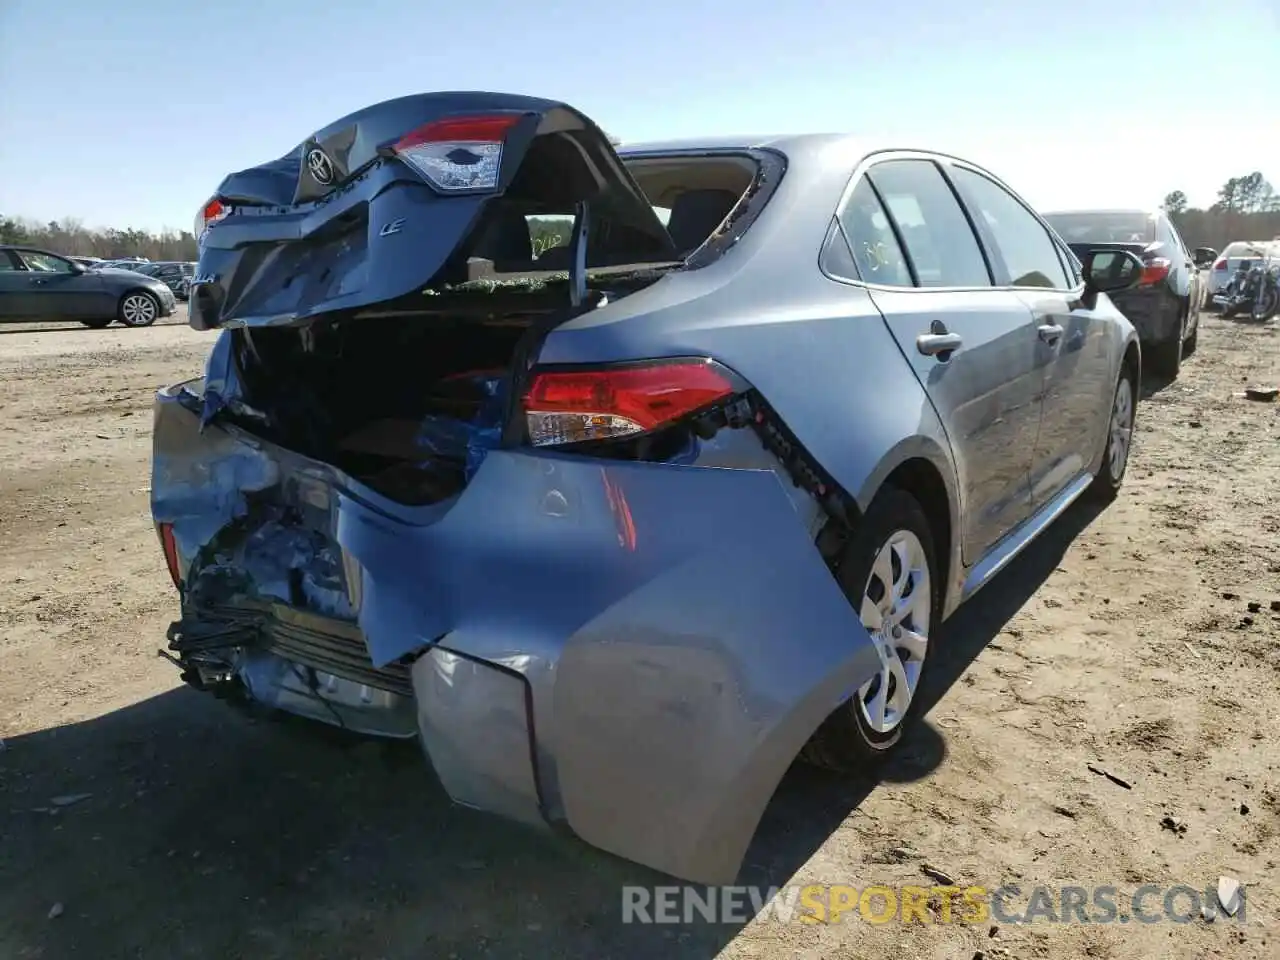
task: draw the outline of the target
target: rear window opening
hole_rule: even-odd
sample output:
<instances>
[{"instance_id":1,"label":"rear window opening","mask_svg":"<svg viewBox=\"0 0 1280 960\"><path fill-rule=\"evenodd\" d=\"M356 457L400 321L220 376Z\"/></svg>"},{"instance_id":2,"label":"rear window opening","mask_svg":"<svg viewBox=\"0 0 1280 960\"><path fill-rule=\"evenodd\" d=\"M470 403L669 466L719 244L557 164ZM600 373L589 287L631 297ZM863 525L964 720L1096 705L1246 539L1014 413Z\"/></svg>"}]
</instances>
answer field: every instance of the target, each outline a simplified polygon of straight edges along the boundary
<instances>
[{"instance_id":1,"label":"rear window opening","mask_svg":"<svg viewBox=\"0 0 1280 960\"><path fill-rule=\"evenodd\" d=\"M703 245L725 222L759 177L759 164L749 156L652 157L623 161L675 243L677 255L683 259ZM489 206L485 218L457 255L468 263L468 280L491 274L515 275L569 271L574 216L573 203L528 199L539 194L539 187L526 179L520 186ZM654 253L644 242L647 238L610 219L607 205L589 205L587 268L646 262ZM449 280L461 280L455 260Z\"/></svg>"}]
</instances>

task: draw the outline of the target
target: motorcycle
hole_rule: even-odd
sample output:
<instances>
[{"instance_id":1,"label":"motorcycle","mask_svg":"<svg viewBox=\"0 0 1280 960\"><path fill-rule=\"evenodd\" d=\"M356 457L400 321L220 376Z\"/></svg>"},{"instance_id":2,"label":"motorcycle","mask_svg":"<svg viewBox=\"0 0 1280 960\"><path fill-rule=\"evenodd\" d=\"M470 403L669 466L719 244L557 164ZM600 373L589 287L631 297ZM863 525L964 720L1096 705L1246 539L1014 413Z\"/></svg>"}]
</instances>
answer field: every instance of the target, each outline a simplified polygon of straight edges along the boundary
<instances>
[{"instance_id":1,"label":"motorcycle","mask_svg":"<svg viewBox=\"0 0 1280 960\"><path fill-rule=\"evenodd\" d=\"M1248 310L1250 319L1256 322L1265 322L1280 312L1280 260L1277 256L1277 244L1271 244L1264 249L1250 250L1261 259L1242 261L1235 273L1219 295L1213 298L1214 304L1220 307L1223 318L1231 318Z\"/></svg>"}]
</instances>

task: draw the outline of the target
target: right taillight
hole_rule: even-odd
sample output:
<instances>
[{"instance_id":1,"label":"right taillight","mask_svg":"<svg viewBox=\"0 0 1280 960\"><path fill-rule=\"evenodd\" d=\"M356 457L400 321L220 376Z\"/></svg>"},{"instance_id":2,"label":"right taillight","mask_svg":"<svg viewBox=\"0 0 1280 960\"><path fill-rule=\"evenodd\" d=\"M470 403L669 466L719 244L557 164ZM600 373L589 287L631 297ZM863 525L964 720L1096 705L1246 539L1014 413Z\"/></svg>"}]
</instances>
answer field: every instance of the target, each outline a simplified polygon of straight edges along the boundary
<instances>
[{"instance_id":1,"label":"right taillight","mask_svg":"<svg viewBox=\"0 0 1280 960\"><path fill-rule=\"evenodd\" d=\"M1139 286L1148 286L1164 281L1170 273L1171 261L1165 258L1153 257L1145 261L1139 282Z\"/></svg>"},{"instance_id":2,"label":"right taillight","mask_svg":"<svg viewBox=\"0 0 1280 960\"><path fill-rule=\"evenodd\" d=\"M737 391L732 375L713 361L684 359L603 368L536 371L522 400L530 442L537 447L628 437L657 430L732 397Z\"/></svg>"},{"instance_id":3,"label":"right taillight","mask_svg":"<svg viewBox=\"0 0 1280 960\"><path fill-rule=\"evenodd\" d=\"M230 208L219 199L215 197L207 201L196 216L194 224L194 236L198 241L209 227L226 217L230 212Z\"/></svg>"},{"instance_id":4,"label":"right taillight","mask_svg":"<svg viewBox=\"0 0 1280 960\"><path fill-rule=\"evenodd\" d=\"M1215 262L1213 266L1213 271L1226 271L1228 268L1228 261L1224 258Z\"/></svg>"}]
</instances>

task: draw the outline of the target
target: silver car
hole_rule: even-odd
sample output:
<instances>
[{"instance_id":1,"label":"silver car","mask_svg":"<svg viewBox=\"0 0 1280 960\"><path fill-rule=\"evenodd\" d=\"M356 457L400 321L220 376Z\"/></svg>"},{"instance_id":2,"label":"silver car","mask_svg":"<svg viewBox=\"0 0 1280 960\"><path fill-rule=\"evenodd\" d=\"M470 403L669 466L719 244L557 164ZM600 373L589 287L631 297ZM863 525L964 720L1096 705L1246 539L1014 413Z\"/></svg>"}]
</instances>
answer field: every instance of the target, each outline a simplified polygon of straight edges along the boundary
<instances>
[{"instance_id":1,"label":"silver car","mask_svg":"<svg viewBox=\"0 0 1280 960\"><path fill-rule=\"evenodd\" d=\"M1035 212L991 172L952 156L834 134L615 146L588 117L559 102L496 94L438 93L379 103L316 132L279 160L228 177L196 218L201 250L189 307L193 327L218 331L204 377L162 390L155 411L152 511L183 613L169 630L169 654L190 685L375 736L417 738L455 801L536 824L557 824L604 849L694 882L730 882L781 775L798 755L839 770L859 770L891 752L920 711L937 628L1082 494L1113 498L1125 477L1142 360L1135 331L1106 296L1137 281L1143 265L1123 249L1075 256ZM529 220L559 217L568 227L535 251Z\"/></svg>"}]
</instances>

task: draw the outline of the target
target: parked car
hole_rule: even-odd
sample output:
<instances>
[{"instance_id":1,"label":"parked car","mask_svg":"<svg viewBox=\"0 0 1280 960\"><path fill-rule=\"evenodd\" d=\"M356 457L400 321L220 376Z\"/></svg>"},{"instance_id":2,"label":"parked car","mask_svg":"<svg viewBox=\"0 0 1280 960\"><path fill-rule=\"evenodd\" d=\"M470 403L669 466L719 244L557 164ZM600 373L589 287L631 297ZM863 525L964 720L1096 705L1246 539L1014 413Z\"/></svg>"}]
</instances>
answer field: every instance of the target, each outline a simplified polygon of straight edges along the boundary
<instances>
[{"instance_id":1,"label":"parked car","mask_svg":"<svg viewBox=\"0 0 1280 960\"><path fill-rule=\"evenodd\" d=\"M1272 257L1280 256L1280 243L1264 241L1233 241L1224 248L1209 274L1206 306L1215 309L1212 304L1212 298L1222 292L1234 276L1242 269L1247 271L1257 261L1266 259L1270 248L1274 247L1276 251L1271 254Z\"/></svg>"},{"instance_id":2,"label":"parked car","mask_svg":"<svg viewBox=\"0 0 1280 960\"><path fill-rule=\"evenodd\" d=\"M1076 258L1037 214L994 174L953 156L835 135L613 146L594 123L563 103L509 95L436 93L379 103L323 128L281 159L227 177L197 217L200 256L188 311L193 328L218 331L203 377L160 390L155 412L151 510L182 614L169 630L168 653L191 686L376 736L418 738L454 800L536 824L558 823L600 848L695 882L728 883L782 774L797 755L840 770L858 770L891 752L920 711L937 628L1082 494L1111 499L1124 480L1142 365L1136 330L1107 296L1138 281L1143 263L1122 248ZM529 217L572 216L568 242L533 256Z\"/></svg>"},{"instance_id":3,"label":"parked car","mask_svg":"<svg viewBox=\"0 0 1280 960\"><path fill-rule=\"evenodd\" d=\"M1146 367L1159 376L1171 379L1177 377L1183 357L1195 352L1198 340L1198 319L1205 299L1199 270L1212 262L1217 253L1208 247L1189 252L1166 212L1126 209L1122 210L1088 210L1046 213L1044 217L1079 257L1095 249L1123 249L1140 257L1144 266L1139 284L1115 295L1115 304L1137 328L1143 347Z\"/></svg>"},{"instance_id":4,"label":"parked car","mask_svg":"<svg viewBox=\"0 0 1280 960\"><path fill-rule=\"evenodd\" d=\"M169 316L175 310L175 299L168 287L156 280L133 272L103 267L89 269L66 257L37 248L3 245L0 249L0 321L35 320L74 320L94 329L106 327L117 319L126 326L149 326L159 317Z\"/></svg>"},{"instance_id":5,"label":"parked car","mask_svg":"<svg viewBox=\"0 0 1280 960\"><path fill-rule=\"evenodd\" d=\"M175 261L174 262L159 261L139 265L134 269L138 272L159 280L171 289L178 300L185 300L187 296L187 287L189 279L193 272L193 264Z\"/></svg>"},{"instance_id":6,"label":"parked car","mask_svg":"<svg viewBox=\"0 0 1280 960\"><path fill-rule=\"evenodd\" d=\"M118 270L128 270L137 272L139 268L151 263L149 261L134 259L121 259L117 260L104 261L94 266Z\"/></svg>"}]
</instances>

